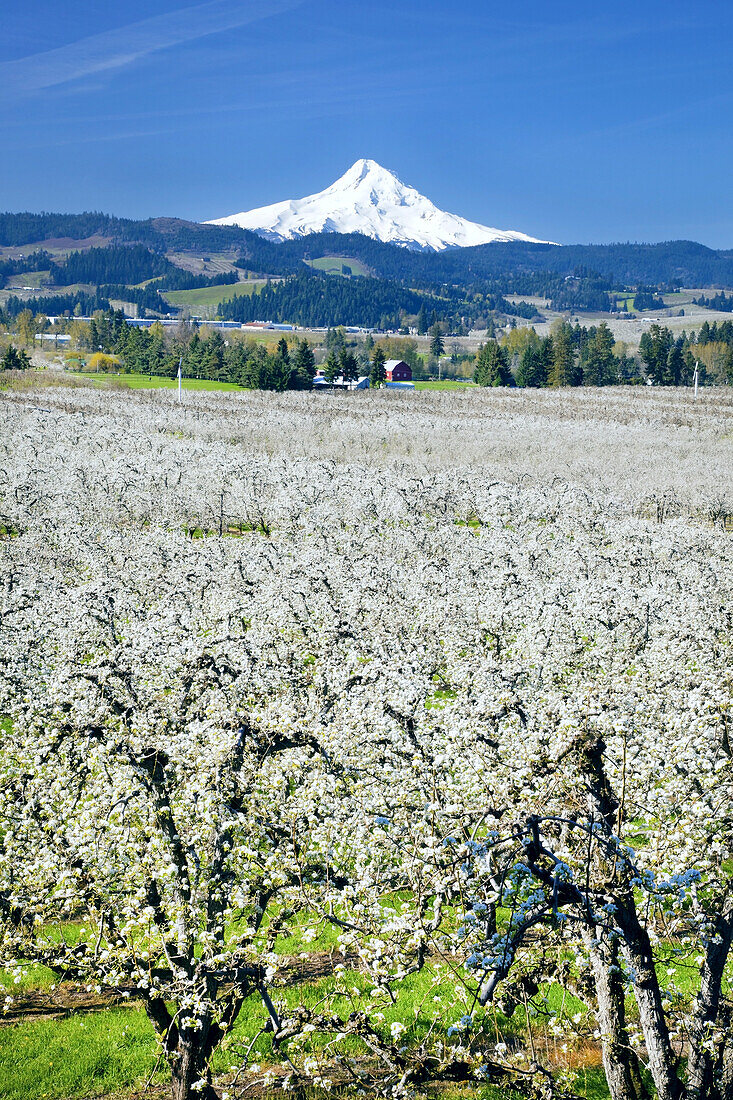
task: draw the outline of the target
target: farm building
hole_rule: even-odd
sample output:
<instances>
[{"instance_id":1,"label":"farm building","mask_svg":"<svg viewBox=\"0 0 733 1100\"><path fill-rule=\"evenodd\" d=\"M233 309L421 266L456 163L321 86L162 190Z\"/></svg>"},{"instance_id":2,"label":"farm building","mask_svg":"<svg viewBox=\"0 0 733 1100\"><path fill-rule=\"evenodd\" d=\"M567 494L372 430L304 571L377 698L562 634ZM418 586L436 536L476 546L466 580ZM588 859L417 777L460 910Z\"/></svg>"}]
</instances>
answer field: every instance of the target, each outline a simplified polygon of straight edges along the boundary
<instances>
[{"instance_id":1,"label":"farm building","mask_svg":"<svg viewBox=\"0 0 733 1100\"><path fill-rule=\"evenodd\" d=\"M363 376L352 382L345 382L341 375L328 382L325 376L325 371L319 368L313 380L313 388L324 390L339 389L356 390L369 389L369 376Z\"/></svg>"},{"instance_id":2,"label":"farm building","mask_svg":"<svg viewBox=\"0 0 733 1100\"><path fill-rule=\"evenodd\" d=\"M385 362L386 380L389 382L408 382L412 381L412 371L410 366L402 360L390 359Z\"/></svg>"}]
</instances>

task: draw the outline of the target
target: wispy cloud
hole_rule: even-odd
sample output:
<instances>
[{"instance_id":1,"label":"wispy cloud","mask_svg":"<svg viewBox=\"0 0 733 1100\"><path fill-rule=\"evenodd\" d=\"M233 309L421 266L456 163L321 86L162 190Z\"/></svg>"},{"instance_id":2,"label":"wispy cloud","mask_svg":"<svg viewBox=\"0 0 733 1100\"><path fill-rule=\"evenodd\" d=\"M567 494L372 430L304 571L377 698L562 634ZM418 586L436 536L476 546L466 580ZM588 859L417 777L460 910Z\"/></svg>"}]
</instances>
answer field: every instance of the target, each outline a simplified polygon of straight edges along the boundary
<instances>
[{"instance_id":1,"label":"wispy cloud","mask_svg":"<svg viewBox=\"0 0 733 1100\"><path fill-rule=\"evenodd\" d=\"M18 59L0 63L0 87L6 95L43 90L88 76L125 67L155 52L210 35L262 20L300 6L305 0L211 0L83 38L64 46Z\"/></svg>"}]
</instances>

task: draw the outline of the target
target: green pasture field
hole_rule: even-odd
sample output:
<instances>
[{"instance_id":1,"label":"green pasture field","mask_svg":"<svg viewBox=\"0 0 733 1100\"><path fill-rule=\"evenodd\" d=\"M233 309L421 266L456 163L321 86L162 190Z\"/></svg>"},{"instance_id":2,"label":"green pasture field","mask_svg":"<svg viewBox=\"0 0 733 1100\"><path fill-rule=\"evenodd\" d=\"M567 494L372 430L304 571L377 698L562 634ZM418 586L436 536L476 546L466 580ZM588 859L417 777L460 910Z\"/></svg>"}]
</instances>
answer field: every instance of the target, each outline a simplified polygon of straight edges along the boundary
<instances>
[{"instance_id":1,"label":"green pasture field","mask_svg":"<svg viewBox=\"0 0 733 1100\"><path fill-rule=\"evenodd\" d=\"M119 385L134 389L177 388L178 384L177 379L136 374L97 374L89 372L66 372L70 377L88 380L99 386ZM184 378L181 385L184 390L203 391L241 391L242 387L234 383Z\"/></svg>"},{"instance_id":2,"label":"green pasture field","mask_svg":"<svg viewBox=\"0 0 733 1100\"><path fill-rule=\"evenodd\" d=\"M30 286L36 288L40 288L47 282L50 277L50 268L49 270L24 272L9 277L6 283L6 289L10 290L15 286Z\"/></svg>"},{"instance_id":3,"label":"green pasture field","mask_svg":"<svg viewBox=\"0 0 733 1100\"><path fill-rule=\"evenodd\" d=\"M161 291L163 298L173 305L180 307L187 307L193 311L206 311L215 312L221 302L236 296L251 295L265 285L265 280L247 280L249 281L226 285L218 285L189 290L167 291Z\"/></svg>"},{"instance_id":4,"label":"green pasture field","mask_svg":"<svg viewBox=\"0 0 733 1100\"><path fill-rule=\"evenodd\" d=\"M417 390L466 390L475 388L473 382L464 382L451 379L444 379L442 380L418 381L414 383Z\"/></svg>"},{"instance_id":5,"label":"green pasture field","mask_svg":"<svg viewBox=\"0 0 733 1100\"><path fill-rule=\"evenodd\" d=\"M98 374L90 372L78 372L66 371L67 376L88 380L97 385L121 385L137 389L177 388L177 379L136 374ZM183 378L183 390L231 390L240 391L244 389L235 383ZM415 383L416 390L466 390L475 388L473 383L447 379L439 381L424 381ZM276 333L278 339L282 337L283 333Z\"/></svg>"},{"instance_id":6,"label":"green pasture field","mask_svg":"<svg viewBox=\"0 0 733 1100\"><path fill-rule=\"evenodd\" d=\"M346 266L350 268L353 275L362 276L370 276L372 272L360 261L343 256L325 256L310 260L303 261L311 267L329 274L343 275L342 266Z\"/></svg>"}]
</instances>

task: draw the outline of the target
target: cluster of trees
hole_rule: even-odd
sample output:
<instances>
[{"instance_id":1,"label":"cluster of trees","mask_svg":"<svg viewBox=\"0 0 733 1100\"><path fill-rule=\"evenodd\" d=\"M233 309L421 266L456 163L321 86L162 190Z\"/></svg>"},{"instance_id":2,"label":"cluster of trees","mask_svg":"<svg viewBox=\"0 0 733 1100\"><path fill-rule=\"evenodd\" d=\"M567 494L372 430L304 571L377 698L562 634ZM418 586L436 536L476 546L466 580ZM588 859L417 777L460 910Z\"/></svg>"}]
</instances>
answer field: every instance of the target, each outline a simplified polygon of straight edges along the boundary
<instances>
[{"instance_id":1,"label":"cluster of trees","mask_svg":"<svg viewBox=\"0 0 733 1100\"><path fill-rule=\"evenodd\" d=\"M733 344L733 322L727 320L721 323L704 321L699 330L697 336L697 344L702 345L718 342L728 344Z\"/></svg>"},{"instance_id":2,"label":"cluster of trees","mask_svg":"<svg viewBox=\"0 0 733 1100\"><path fill-rule=\"evenodd\" d=\"M0 356L0 371L11 370L25 370L31 368L31 362L30 358L25 350L16 348L11 342Z\"/></svg>"},{"instance_id":3,"label":"cluster of trees","mask_svg":"<svg viewBox=\"0 0 733 1100\"><path fill-rule=\"evenodd\" d=\"M633 306L636 311L659 309L665 308L665 304L663 300L659 295L654 287L640 287L636 292L633 302Z\"/></svg>"},{"instance_id":4,"label":"cluster of trees","mask_svg":"<svg viewBox=\"0 0 733 1100\"><path fill-rule=\"evenodd\" d=\"M125 246L95 247L70 253L63 263L54 263L51 268L51 279L56 285L63 286L80 283L99 286L103 284L117 284L132 285L168 273L174 266L167 258L142 245L134 244Z\"/></svg>"},{"instance_id":5,"label":"cluster of trees","mask_svg":"<svg viewBox=\"0 0 733 1100\"><path fill-rule=\"evenodd\" d=\"M723 312L733 312L733 294L727 296L723 290L714 295L707 297L703 295L693 301L698 305Z\"/></svg>"},{"instance_id":6,"label":"cluster of trees","mask_svg":"<svg viewBox=\"0 0 733 1100\"><path fill-rule=\"evenodd\" d=\"M480 349L477 357L474 379L481 386L517 385L521 387L570 386L601 386L641 380L636 360L628 357L623 346L618 347L607 324L585 328L565 321L555 325L552 335L542 339L532 328L514 329L499 342L490 341Z\"/></svg>"},{"instance_id":7,"label":"cluster of trees","mask_svg":"<svg viewBox=\"0 0 733 1100\"><path fill-rule=\"evenodd\" d=\"M204 335L194 326L183 324L170 336L159 324L144 328L127 325L122 311L109 311L92 318L84 342L89 350L99 354L90 358L87 369L175 377L181 361L183 377L231 382L249 389L282 391L311 389L316 370L313 348L305 338L288 343L283 336L272 350L251 338L232 334L232 339L225 339L220 330L212 329ZM379 386L386 380L384 365L393 344L378 345L370 338L360 346L348 343L343 328L327 332L327 356L324 366L325 377L330 382L337 378L352 382L367 374L372 385ZM416 341L409 341L414 353Z\"/></svg>"},{"instance_id":8,"label":"cluster of trees","mask_svg":"<svg viewBox=\"0 0 733 1100\"><path fill-rule=\"evenodd\" d=\"M640 343L640 355L648 378L656 384L671 385L690 385L697 368L699 381L720 384L733 384L733 322L726 322L719 325L705 322L695 337L684 332L676 338L668 328L653 324L642 336Z\"/></svg>"},{"instance_id":9,"label":"cluster of trees","mask_svg":"<svg viewBox=\"0 0 733 1100\"><path fill-rule=\"evenodd\" d=\"M8 324L22 312L27 311L48 316L57 316L65 314L80 316L88 316L99 310L108 310L110 306L109 300L98 292L92 293L78 291L71 294L61 295L41 295L28 298L21 298L15 295L11 295L0 310L0 323Z\"/></svg>"},{"instance_id":10,"label":"cluster of trees","mask_svg":"<svg viewBox=\"0 0 733 1100\"><path fill-rule=\"evenodd\" d=\"M637 384L648 381L655 385L687 386L692 383L697 368L699 383L733 384L733 323L725 322L719 326L705 323L696 338L684 332L677 336L667 327L653 324L642 334L638 357L627 353L626 345L616 342L606 322L588 328L567 322L556 323L550 336L541 339L532 328L514 329L498 341L491 340L478 351L473 379L481 386L515 385L525 387Z\"/></svg>"},{"instance_id":11,"label":"cluster of trees","mask_svg":"<svg viewBox=\"0 0 733 1100\"><path fill-rule=\"evenodd\" d=\"M52 261L49 253L44 250L37 250L27 256L22 256L17 259L0 259L0 278L8 278L25 272L50 270Z\"/></svg>"},{"instance_id":12,"label":"cluster of trees","mask_svg":"<svg viewBox=\"0 0 733 1100\"><path fill-rule=\"evenodd\" d=\"M311 347L307 340L300 340L291 348L283 337L271 352L263 345L254 341L235 342L230 349L224 346L219 333L213 333L205 340L200 340L198 334L194 334L184 359L184 368L188 372L197 372L195 376L216 376L216 371L247 389L271 390L278 391L311 389L315 370L315 358Z\"/></svg>"},{"instance_id":13,"label":"cluster of trees","mask_svg":"<svg viewBox=\"0 0 733 1100\"><path fill-rule=\"evenodd\" d=\"M695 368L695 357L692 349L684 336L675 337L669 328L654 324L642 334L639 351L641 359L644 364L647 376L656 385L689 385L693 379Z\"/></svg>"},{"instance_id":14,"label":"cluster of trees","mask_svg":"<svg viewBox=\"0 0 733 1100\"><path fill-rule=\"evenodd\" d=\"M211 329L203 336L196 327L183 323L172 335L155 323L147 329L128 325L122 311L109 311L95 316L89 324L84 340L86 347L93 352L102 352L110 358L96 363L98 369L127 373L138 373L174 378L181 362L184 377L229 382L248 388L265 390L310 389L315 372L315 357L308 340L300 340L289 346L283 337L272 350L250 338L225 339L220 330ZM96 369L91 359L88 367Z\"/></svg>"},{"instance_id":15,"label":"cluster of trees","mask_svg":"<svg viewBox=\"0 0 733 1100\"><path fill-rule=\"evenodd\" d=\"M219 313L222 319L244 322L264 319L313 327L355 325L385 329L399 329L406 315L417 315L423 302L430 311L446 312L447 302L432 297L428 298L414 291L381 279L361 277L343 278L322 275L314 270L276 283L269 283L258 293L248 296L239 296L221 303Z\"/></svg>"}]
</instances>

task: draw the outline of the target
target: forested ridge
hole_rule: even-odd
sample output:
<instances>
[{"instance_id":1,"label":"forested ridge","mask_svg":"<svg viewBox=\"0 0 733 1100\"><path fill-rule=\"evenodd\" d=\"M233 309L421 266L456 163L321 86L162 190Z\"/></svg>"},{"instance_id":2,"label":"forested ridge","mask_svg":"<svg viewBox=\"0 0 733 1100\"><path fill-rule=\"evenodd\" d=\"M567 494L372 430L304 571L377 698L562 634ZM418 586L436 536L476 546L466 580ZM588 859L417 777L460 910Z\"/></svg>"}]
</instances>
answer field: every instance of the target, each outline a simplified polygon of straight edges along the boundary
<instances>
[{"instance_id":1,"label":"forested ridge","mask_svg":"<svg viewBox=\"0 0 733 1100\"><path fill-rule=\"evenodd\" d=\"M733 250L716 250L696 242L680 240L656 243L631 243L547 245L518 242L500 242L433 253L412 251L358 234L317 233L297 240L275 243L239 227L205 225L174 218L156 218L137 221L94 212L71 214L0 213L0 246L11 247L60 238L80 240L95 236L107 237L112 243L137 243L158 251L237 251L253 270L266 274L289 274L301 270L303 259L335 254L359 260L378 276L426 284L483 282L499 276L543 273L572 276L578 269L594 272L612 282L657 284L676 281L686 285L733 287Z\"/></svg>"}]
</instances>

